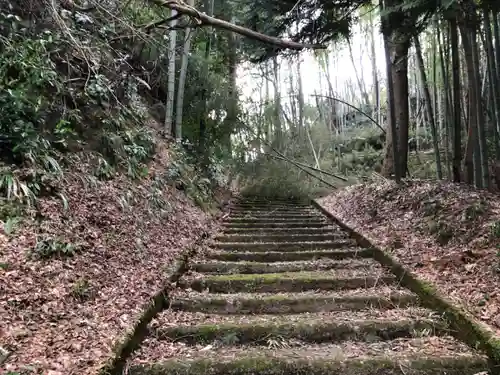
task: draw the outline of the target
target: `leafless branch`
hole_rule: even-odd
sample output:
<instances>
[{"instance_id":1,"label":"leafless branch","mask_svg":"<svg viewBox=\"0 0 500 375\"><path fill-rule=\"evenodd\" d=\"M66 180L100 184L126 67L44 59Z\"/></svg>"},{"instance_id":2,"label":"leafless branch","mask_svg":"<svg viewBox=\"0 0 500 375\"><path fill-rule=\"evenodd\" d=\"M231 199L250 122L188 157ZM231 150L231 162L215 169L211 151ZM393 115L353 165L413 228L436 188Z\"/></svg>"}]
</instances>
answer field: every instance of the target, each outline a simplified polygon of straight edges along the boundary
<instances>
[{"instance_id":1,"label":"leafless branch","mask_svg":"<svg viewBox=\"0 0 500 375\"><path fill-rule=\"evenodd\" d=\"M166 7L170 9L175 10L179 13L198 19L202 25L212 26L230 31L264 43L271 44L281 48L300 50L308 48L315 49L326 49L326 46L321 44L304 44L291 41L287 41L282 39L266 35L232 23L209 16L207 14L199 12L197 9L186 4L181 0L148 0L151 2L159 6Z\"/></svg>"}]
</instances>

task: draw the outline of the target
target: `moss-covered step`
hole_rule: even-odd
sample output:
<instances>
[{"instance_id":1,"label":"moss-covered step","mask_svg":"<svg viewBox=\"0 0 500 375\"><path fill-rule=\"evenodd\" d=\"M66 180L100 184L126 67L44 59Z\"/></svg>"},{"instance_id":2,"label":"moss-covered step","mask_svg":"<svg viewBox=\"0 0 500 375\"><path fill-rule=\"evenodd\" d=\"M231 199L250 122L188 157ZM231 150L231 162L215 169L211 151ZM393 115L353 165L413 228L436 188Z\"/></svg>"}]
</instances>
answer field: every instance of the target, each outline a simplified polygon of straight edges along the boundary
<instances>
[{"instance_id":1,"label":"moss-covered step","mask_svg":"<svg viewBox=\"0 0 500 375\"><path fill-rule=\"evenodd\" d=\"M176 298L171 305L172 310L218 314L291 314L344 311L357 311L369 309L378 309L387 310L418 305L419 301L416 295L405 290L392 288L386 286L373 289L348 290L326 293L313 293L309 292L289 294L285 293L275 294L248 294L192 295L187 298Z\"/></svg>"},{"instance_id":2,"label":"moss-covered step","mask_svg":"<svg viewBox=\"0 0 500 375\"><path fill-rule=\"evenodd\" d=\"M296 235L305 234L309 235L316 234L337 234L345 236L345 232L340 231L336 228L331 227L309 228L308 227L302 228L291 228L285 227L271 228L267 227L253 228L240 227L242 228L224 228L224 234L232 235L236 234L241 235L260 234L281 235Z\"/></svg>"},{"instance_id":3,"label":"moss-covered step","mask_svg":"<svg viewBox=\"0 0 500 375\"><path fill-rule=\"evenodd\" d=\"M258 233L250 234L225 234L216 237L215 240L219 242L229 242L233 243L244 242L302 242L327 241L333 241L346 239L347 235L343 233L309 234L262 234Z\"/></svg>"},{"instance_id":4,"label":"moss-covered step","mask_svg":"<svg viewBox=\"0 0 500 375\"><path fill-rule=\"evenodd\" d=\"M312 214L317 215L321 213L317 210L313 209L289 208L283 208L257 209L253 208L249 209L239 208L234 209L230 209L230 215L243 215L247 214L254 215L285 214L291 215Z\"/></svg>"},{"instance_id":5,"label":"moss-covered step","mask_svg":"<svg viewBox=\"0 0 500 375\"><path fill-rule=\"evenodd\" d=\"M399 338L405 338L443 335L447 333L447 327L444 321L436 319L431 319L423 317L394 320L384 319L358 319L354 316L352 320L337 322L333 315L330 320L318 319L305 313L301 319L290 320L286 315L281 321L267 322L255 322L251 320L247 323L224 323L185 325L170 327L158 327L153 334L159 339L167 339L186 343L190 345L216 343L224 345L244 344L251 345L266 345L271 339L276 338L283 340L298 340L309 343L339 342L348 340L353 341L367 341L372 342L384 340L393 340Z\"/></svg>"},{"instance_id":6,"label":"moss-covered step","mask_svg":"<svg viewBox=\"0 0 500 375\"><path fill-rule=\"evenodd\" d=\"M230 206L231 210L286 210L314 210L315 208L310 205L285 204L277 203L275 204L235 204Z\"/></svg>"},{"instance_id":7,"label":"moss-covered step","mask_svg":"<svg viewBox=\"0 0 500 375\"><path fill-rule=\"evenodd\" d=\"M203 273L224 274L259 274L285 272L309 271L339 269L343 268L352 269L363 269L367 272L381 269L380 264L370 259L351 259L343 260L321 259L322 260L304 261L278 262L250 262L246 261L238 262L208 261L199 261L191 263L191 269L197 272Z\"/></svg>"},{"instance_id":8,"label":"moss-covered step","mask_svg":"<svg viewBox=\"0 0 500 375\"><path fill-rule=\"evenodd\" d=\"M243 252L213 251L206 253L206 259L236 262L238 261L261 262L275 262L296 261L322 259L338 259L361 258L369 258L373 255L371 249L359 248L352 247L340 250L323 250L301 251L291 251L283 252L279 251L253 252L241 251Z\"/></svg>"},{"instance_id":9,"label":"moss-covered step","mask_svg":"<svg viewBox=\"0 0 500 375\"><path fill-rule=\"evenodd\" d=\"M233 251L249 251L258 252L277 251L284 252L305 250L328 249L336 249L355 246L355 241L348 239L344 240L328 241L293 242L214 242L210 244L210 248Z\"/></svg>"},{"instance_id":10,"label":"moss-covered step","mask_svg":"<svg viewBox=\"0 0 500 375\"><path fill-rule=\"evenodd\" d=\"M238 202L233 202L230 207L311 207L310 202L301 202L279 201L269 202L259 201L242 201Z\"/></svg>"},{"instance_id":11,"label":"moss-covered step","mask_svg":"<svg viewBox=\"0 0 500 375\"><path fill-rule=\"evenodd\" d=\"M271 212L264 214L258 214L247 212L239 214L233 213L232 212L229 218L232 220L243 219L262 219L285 220L291 220L302 219L307 220L322 219L326 219L321 214L317 213L279 213Z\"/></svg>"},{"instance_id":12,"label":"moss-covered step","mask_svg":"<svg viewBox=\"0 0 500 375\"><path fill-rule=\"evenodd\" d=\"M211 293L228 293L251 292L263 293L282 292L300 292L314 290L323 290L327 291L348 289L369 288L378 285L389 285L394 283L397 279L392 275L383 273L375 274L377 273L368 274L351 270L344 270L336 272L321 271L313 272L296 272L265 274L246 274L218 275L208 276L190 281L186 281L180 284L196 291L202 291L207 290Z\"/></svg>"},{"instance_id":13,"label":"moss-covered step","mask_svg":"<svg viewBox=\"0 0 500 375\"><path fill-rule=\"evenodd\" d=\"M253 229L266 228L290 228L288 229L297 228L321 228L330 227L332 224L325 220L324 221L318 222L297 221L291 222L287 221L277 222L267 222L261 223L257 222L251 223L247 222L231 223L222 223L222 227L227 229L228 228L232 229L243 228Z\"/></svg>"},{"instance_id":14,"label":"moss-covered step","mask_svg":"<svg viewBox=\"0 0 500 375\"><path fill-rule=\"evenodd\" d=\"M243 346L231 348L225 346L213 347L203 350L195 350L188 355L145 365L140 363L146 361L147 357L132 363L128 370L129 375L266 375L432 375L474 375L481 371L488 371L488 363L486 358L448 337L430 337L426 338L400 339L375 343L355 342L346 342L339 344L322 344L290 347L286 341L278 340L270 341L271 348L264 350L258 347ZM169 342L157 341L158 346L150 352L155 353L162 353L162 342L167 349ZM161 358L152 357L157 360Z\"/></svg>"},{"instance_id":15,"label":"moss-covered step","mask_svg":"<svg viewBox=\"0 0 500 375\"><path fill-rule=\"evenodd\" d=\"M255 224L274 223L321 223L326 222L326 218L319 216L310 217L302 216L293 218L277 217L272 217L268 216L266 217L244 217L236 218L230 217L225 219L224 223L230 224L241 223Z\"/></svg>"}]
</instances>

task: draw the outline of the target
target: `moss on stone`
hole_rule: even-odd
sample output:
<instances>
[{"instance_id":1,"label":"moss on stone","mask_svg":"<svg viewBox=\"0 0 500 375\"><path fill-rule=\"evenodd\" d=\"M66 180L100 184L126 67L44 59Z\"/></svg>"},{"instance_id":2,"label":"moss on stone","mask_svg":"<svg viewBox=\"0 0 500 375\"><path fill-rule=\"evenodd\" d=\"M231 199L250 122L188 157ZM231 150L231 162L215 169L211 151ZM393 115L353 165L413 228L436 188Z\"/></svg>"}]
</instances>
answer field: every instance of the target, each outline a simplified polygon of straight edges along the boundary
<instances>
[{"instance_id":1,"label":"moss on stone","mask_svg":"<svg viewBox=\"0 0 500 375\"><path fill-rule=\"evenodd\" d=\"M236 234L222 235L216 238L217 241L222 242L244 242L248 243L257 242L280 242L291 243L296 242L319 241L336 241L345 239L344 235L337 233L309 234L292 234L286 233L282 234L256 233L251 233L247 234Z\"/></svg>"},{"instance_id":2,"label":"moss on stone","mask_svg":"<svg viewBox=\"0 0 500 375\"><path fill-rule=\"evenodd\" d=\"M178 299L173 302L172 308L176 310L224 314L272 314L295 313L330 311L343 311L347 310L358 311L373 307L379 309L393 309L393 308L414 306L418 305L419 301L416 295L408 293L396 293L390 296L365 295L311 296L305 296L285 294L279 294L263 297L265 298L255 298L240 296L233 299L233 303L229 304L226 298L186 299L187 300Z\"/></svg>"},{"instance_id":3,"label":"moss on stone","mask_svg":"<svg viewBox=\"0 0 500 375\"><path fill-rule=\"evenodd\" d=\"M343 259L359 257L360 258L371 258L373 253L371 249L350 248L349 249L322 251L323 250L279 252L277 251L255 252L225 252L209 253L207 256L208 259L225 261L238 261L261 262L281 262L290 261L311 260L324 258L333 259Z\"/></svg>"},{"instance_id":4,"label":"moss on stone","mask_svg":"<svg viewBox=\"0 0 500 375\"><path fill-rule=\"evenodd\" d=\"M327 249L336 249L355 245L352 240L346 239L348 240L324 241L298 242L237 242L233 243L227 242L216 242L211 245L212 248L233 251L239 251L243 250L257 252L266 252L270 251L285 252L306 250Z\"/></svg>"},{"instance_id":5,"label":"moss on stone","mask_svg":"<svg viewBox=\"0 0 500 375\"><path fill-rule=\"evenodd\" d=\"M171 327L157 330L156 337L167 338L192 344L201 343L205 344L216 340L225 343L227 337L235 338L238 344L265 344L266 340L275 336L285 339L296 339L306 342L320 343L325 342L336 342L344 340L363 341L368 337L372 339L374 337L380 340L389 340L400 338L419 337L421 333L432 332L436 334L446 333L446 327L445 322L426 319L407 319L398 321L377 320L355 321L346 321L337 323L333 321L328 322L324 321L282 322L231 324L215 324Z\"/></svg>"},{"instance_id":6,"label":"moss on stone","mask_svg":"<svg viewBox=\"0 0 500 375\"><path fill-rule=\"evenodd\" d=\"M471 317L469 317L466 313L439 294L435 286L427 282L420 280L392 257L379 248L373 246L368 239L345 224L326 210L314 200L312 203L327 215L333 221L343 229L347 231L351 237L355 239L360 246L372 247L374 258L389 269L399 280L402 285L418 295L422 302L423 306L430 308L440 313L449 323L453 336L473 348L483 351L490 358L492 366L491 374L500 375L500 340Z\"/></svg>"},{"instance_id":7,"label":"moss on stone","mask_svg":"<svg viewBox=\"0 0 500 375\"><path fill-rule=\"evenodd\" d=\"M488 368L485 362L481 357L449 358L412 358L404 361L404 366L400 366L403 362L384 357L365 359L347 359L337 360L333 359L325 360L295 359L291 360L277 357L255 356L256 357L237 358L227 361L222 361L214 359L202 359L187 361L173 360L158 364L139 366L133 366L129 368L129 375L243 375L371 375L406 375L410 373L414 375L441 375L445 373L449 375L473 375Z\"/></svg>"},{"instance_id":8,"label":"moss on stone","mask_svg":"<svg viewBox=\"0 0 500 375\"><path fill-rule=\"evenodd\" d=\"M200 279L194 280L188 284L191 289L198 291L202 291L207 289L211 292L216 293L259 292L263 293L270 292L298 292L312 290L335 290L356 289L366 287L372 287L379 284L390 284L395 282L394 276L380 276L376 275L372 276L346 277L338 277L326 273L316 272L298 272L296 273L245 274L237 274L210 276Z\"/></svg>"}]
</instances>

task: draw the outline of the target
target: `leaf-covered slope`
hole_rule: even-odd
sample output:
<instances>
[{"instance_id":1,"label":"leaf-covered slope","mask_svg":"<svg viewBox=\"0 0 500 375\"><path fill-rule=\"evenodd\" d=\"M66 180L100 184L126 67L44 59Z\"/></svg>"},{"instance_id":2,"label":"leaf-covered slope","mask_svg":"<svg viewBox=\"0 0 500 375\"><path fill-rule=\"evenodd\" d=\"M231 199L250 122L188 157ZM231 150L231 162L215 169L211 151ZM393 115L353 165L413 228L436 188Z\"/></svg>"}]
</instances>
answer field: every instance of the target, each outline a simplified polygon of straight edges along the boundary
<instances>
[{"instance_id":1,"label":"leaf-covered slope","mask_svg":"<svg viewBox=\"0 0 500 375\"><path fill-rule=\"evenodd\" d=\"M1 345L13 352L4 365L6 370L13 371L31 366L46 373L51 370L56 374L93 374L113 352L114 348L136 321L152 295L160 289L173 260L198 236L210 229L211 217L193 204L184 193L165 184L159 188L154 179L170 162L166 148L149 167L149 175L135 182L122 175L107 181L93 180L87 166L66 172L58 187L67 200L66 205L57 197L39 198L36 210L32 209L18 224L7 227L0 233L0 277L2 281L0 297Z\"/></svg>"},{"instance_id":2,"label":"leaf-covered slope","mask_svg":"<svg viewBox=\"0 0 500 375\"><path fill-rule=\"evenodd\" d=\"M322 205L335 215L388 251L399 261L422 279L430 281L439 287L439 291L470 312L478 319L488 324L496 333L500 333L500 321L497 316L500 311L500 296L497 289L500 265L499 261L498 242L500 235L500 198L496 195L483 191L478 191L464 185L424 181L408 181L399 187L391 182L354 186L340 190L319 200Z\"/></svg>"}]
</instances>

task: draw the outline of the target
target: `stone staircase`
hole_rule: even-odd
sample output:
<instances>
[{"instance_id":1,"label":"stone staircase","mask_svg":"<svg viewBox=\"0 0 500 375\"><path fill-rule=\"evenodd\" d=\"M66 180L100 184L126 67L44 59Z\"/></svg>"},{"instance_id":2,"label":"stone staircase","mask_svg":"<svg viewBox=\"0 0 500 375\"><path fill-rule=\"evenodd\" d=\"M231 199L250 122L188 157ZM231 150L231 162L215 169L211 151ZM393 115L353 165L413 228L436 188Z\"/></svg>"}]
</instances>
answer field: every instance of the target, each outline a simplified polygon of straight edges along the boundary
<instances>
[{"instance_id":1,"label":"stone staircase","mask_svg":"<svg viewBox=\"0 0 500 375\"><path fill-rule=\"evenodd\" d=\"M488 369L487 359L452 337L446 323L434 312L420 306L416 295L398 286L398 280L371 257L371 250L361 248L311 206L291 201L269 201L249 198L236 204L224 224L224 233L213 242L211 252L202 260L192 264L192 274L183 280L184 291L176 296L169 309L162 312L150 327L150 336L128 369L128 374L255 375L316 374L374 375L391 374L407 375L440 374L472 375Z\"/></svg>"}]
</instances>

